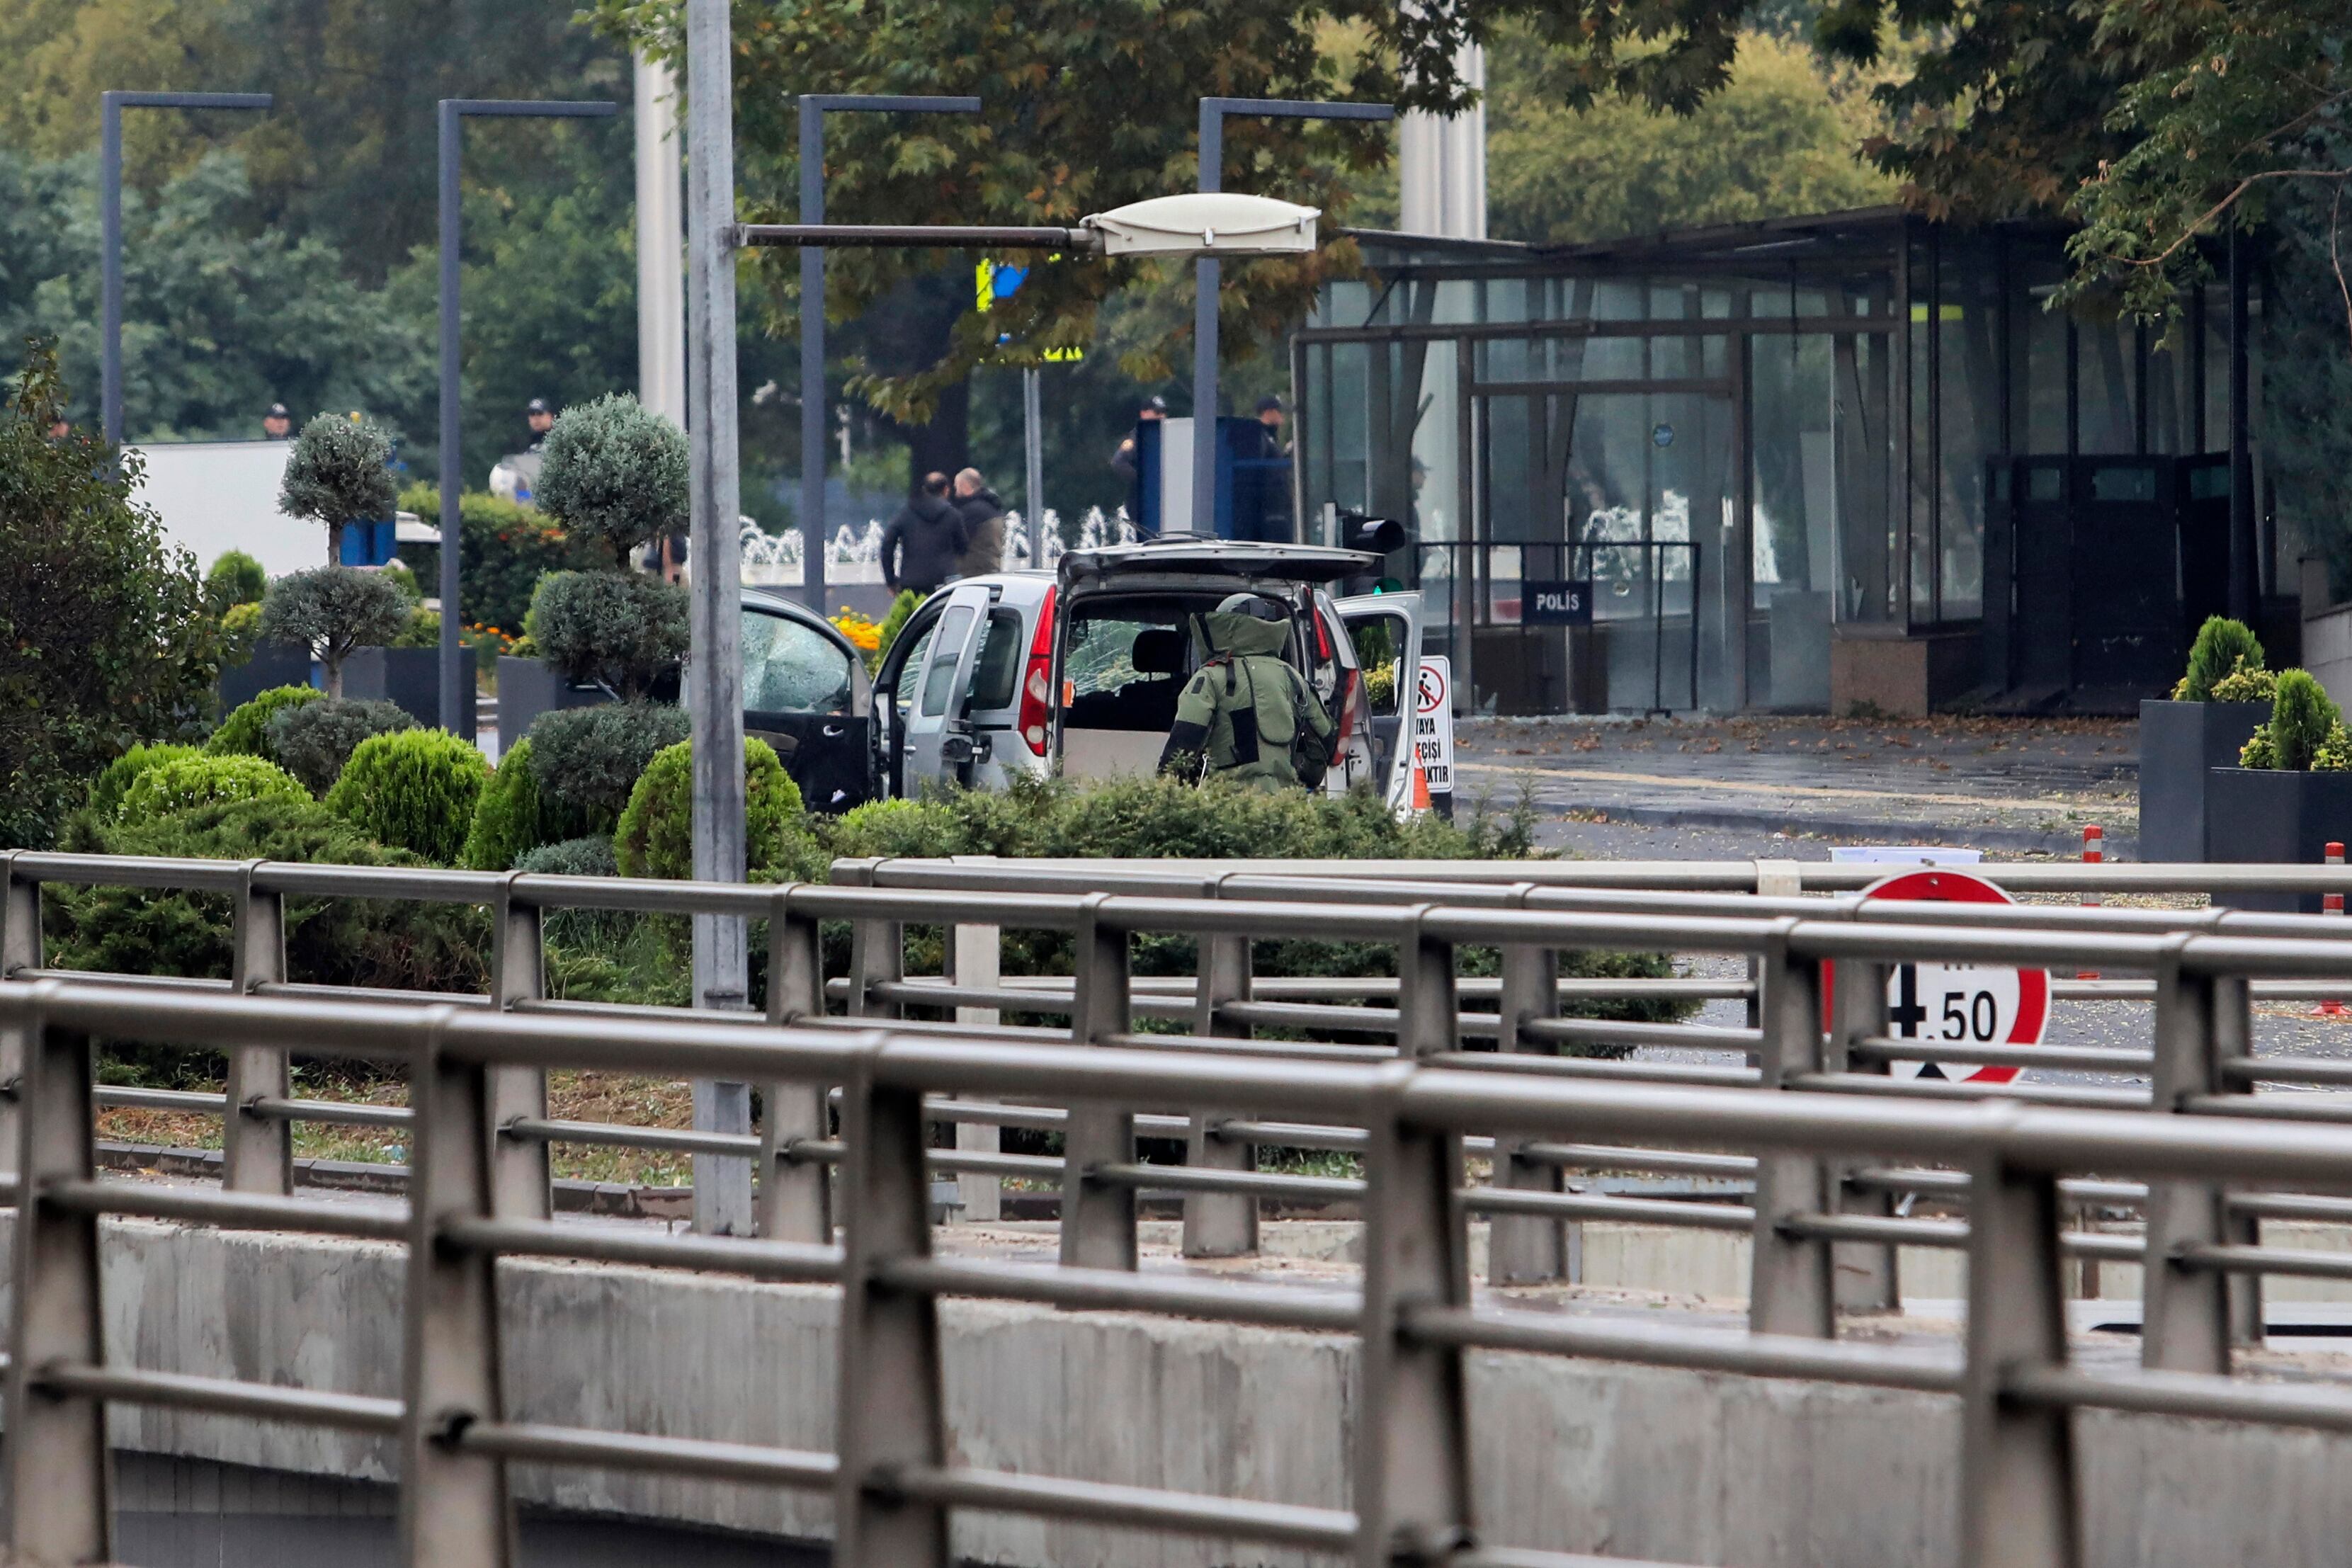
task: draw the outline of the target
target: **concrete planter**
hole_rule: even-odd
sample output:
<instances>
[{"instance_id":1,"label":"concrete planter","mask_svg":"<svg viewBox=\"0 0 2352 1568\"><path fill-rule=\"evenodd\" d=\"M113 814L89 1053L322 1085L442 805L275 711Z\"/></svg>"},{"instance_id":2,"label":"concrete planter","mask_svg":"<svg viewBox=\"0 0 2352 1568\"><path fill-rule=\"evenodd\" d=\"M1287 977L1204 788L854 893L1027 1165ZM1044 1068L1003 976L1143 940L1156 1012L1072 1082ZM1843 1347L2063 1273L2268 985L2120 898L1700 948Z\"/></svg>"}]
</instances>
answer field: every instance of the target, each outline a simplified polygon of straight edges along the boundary
<instances>
[{"instance_id":1,"label":"concrete planter","mask_svg":"<svg viewBox=\"0 0 2352 1568\"><path fill-rule=\"evenodd\" d=\"M222 669L218 682L221 710L225 714L256 697L259 692L279 687L312 684L312 661L305 649L266 644L259 647L248 663Z\"/></svg>"},{"instance_id":2,"label":"concrete planter","mask_svg":"<svg viewBox=\"0 0 2352 1568\"><path fill-rule=\"evenodd\" d=\"M2208 776L2215 770L2235 770L2242 746L2269 717L2270 705L2263 702L2200 702L2142 700L2139 712L2139 857L2147 862L2198 862L2208 858Z\"/></svg>"},{"instance_id":3,"label":"concrete planter","mask_svg":"<svg viewBox=\"0 0 2352 1568\"><path fill-rule=\"evenodd\" d=\"M498 725L500 749L505 751L528 735L531 723L544 711L596 705L614 700L613 695L600 687L581 687L568 682L540 659L501 655L498 662Z\"/></svg>"},{"instance_id":4,"label":"concrete planter","mask_svg":"<svg viewBox=\"0 0 2352 1568\"><path fill-rule=\"evenodd\" d=\"M343 695L348 699L391 700L427 728L439 726L439 649L432 648L362 647L346 657L342 668ZM471 741L476 735L475 649L460 647L460 699L457 733Z\"/></svg>"},{"instance_id":5,"label":"concrete planter","mask_svg":"<svg viewBox=\"0 0 2352 1568\"><path fill-rule=\"evenodd\" d=\"M2206 792L2208 858L2218 863L2319 865L2327 842L2352 839L2352 772L2307 773L2232 768L2210 769ZM2215 904L2276 912L2320 913L2319 894L2242 893L2214 897Z\"/></svg>"}]
</instances>

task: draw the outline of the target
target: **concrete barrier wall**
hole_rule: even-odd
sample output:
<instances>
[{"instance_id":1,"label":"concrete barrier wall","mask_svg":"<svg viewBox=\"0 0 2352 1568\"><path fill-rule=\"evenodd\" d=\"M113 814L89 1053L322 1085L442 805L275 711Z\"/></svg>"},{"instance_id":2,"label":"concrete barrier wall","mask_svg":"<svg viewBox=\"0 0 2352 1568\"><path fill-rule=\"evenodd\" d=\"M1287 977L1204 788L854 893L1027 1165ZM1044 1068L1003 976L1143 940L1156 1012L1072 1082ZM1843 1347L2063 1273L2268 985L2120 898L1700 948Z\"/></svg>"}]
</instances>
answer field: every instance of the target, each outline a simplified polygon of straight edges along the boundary
<instances>
[{"instance_id":1,"label":"concrete barrier wall","mask_svg":"<svg viewBox=\"0 0 2352 1568\"><path fill-rule=\"evenodd\" d=\"M1749 1568L1941 1568L1954 1559L1958 1407L1933 1396L1495 1353L1475 1358L1471 1378L1482 1522L1491 1542ZM1353 1345L1338 1338L1122 1315L1062 1313L1014 1304L950 1302L944 1313L954 1458L977 1465L1331 1506L1347 1505ZM655 1271L524 1262L506 1265L507 1374L520 1418L824 1449L832 1446L835 1293ZM397 1248L331 1240L217 1233L129 1221L110 1225L106 1268L110 1354L146 1367L381 1394L396 1394L404 1261ZM2336 1568L2352 1531L2352 1441L2260 1427L2086 1416L2090 1563L2097 1568L2207 1568L2221 1563ZM812 1538L829 1532L824 1499L624 1474L524 1468L517 1479L523 1498L558 1507ZM381 1441L119 1406L115 1430L121 1447L301 1473L390 1479L394 1458ZM981 1563L1102 1568L1309 1563L1301 1554L963 1513L957 1551Z\"/></svg>"}]
</instances>

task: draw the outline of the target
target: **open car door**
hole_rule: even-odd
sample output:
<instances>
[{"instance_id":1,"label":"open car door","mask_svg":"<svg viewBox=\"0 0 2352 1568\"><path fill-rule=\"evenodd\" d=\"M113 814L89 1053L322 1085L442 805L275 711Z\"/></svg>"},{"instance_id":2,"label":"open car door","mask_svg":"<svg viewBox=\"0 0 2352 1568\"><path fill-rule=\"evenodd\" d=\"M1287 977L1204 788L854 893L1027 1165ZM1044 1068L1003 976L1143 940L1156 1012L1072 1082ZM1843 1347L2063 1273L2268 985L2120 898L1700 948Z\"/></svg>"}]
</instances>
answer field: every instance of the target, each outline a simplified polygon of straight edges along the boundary
<instances>
[{"instance_id":1,"label":"open car door","mask_svg":"<svg viewBox=\"0 0 2352 1568\"><path fill-rule=\"evenodd\" d=\"M856 650L838 632L810 613L747 598L740 611L745 733L770 742L812 811L838 815L873 797L865 670Z\"/></svg>"},{"instance_id":2,"label":"open car door","mask_svg":"<svg viewBox=\"0 0 2352 1568\"><path fill-rule=\"evenodd\" d=\"M1422 598L1417 592L1350 597L1338 601L1338 608L1362 669L1372 735L1373 775L1388 805L1396 810L1410 805L1412 723L1422 652Z\"/></svg>"},{"instance_id":3,"label":"open car door","mask_svg":"<svg viewBox=\"0 0 2352 1568\"><path fill-rule=\"evenodd\" d=\"M902 758L904 793L918 797L928 782L969 784L979 745L968 711L975 665L992 600L992 590L984 583L954 587L944 605L919 671L911 672L913 683L903 731Z\"/></svg>"}]
</instances>

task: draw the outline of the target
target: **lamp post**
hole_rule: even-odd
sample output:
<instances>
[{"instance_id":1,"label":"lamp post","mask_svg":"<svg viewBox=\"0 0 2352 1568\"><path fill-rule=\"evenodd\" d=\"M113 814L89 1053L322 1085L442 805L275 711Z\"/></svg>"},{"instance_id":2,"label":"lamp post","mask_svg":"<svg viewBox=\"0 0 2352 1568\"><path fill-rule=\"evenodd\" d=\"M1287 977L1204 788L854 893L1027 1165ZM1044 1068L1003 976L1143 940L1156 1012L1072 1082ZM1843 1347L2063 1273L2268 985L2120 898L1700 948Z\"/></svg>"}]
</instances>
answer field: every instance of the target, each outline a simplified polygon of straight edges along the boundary
<instances>
[{"instance_id":1,"label":"lamp post","mask_svg":"<svg viewBox=\"0 0 2352 1568\"><path fill-rule=\"evenodd\" d=\"M127 108L268 110L274 103L270 94L106 90L101 93L101 267L102 310L101 428L106 442L116 445L123 439L123 384L121 356L123 289L121 254L121 110Z\"/></svg>"},{"instance_id":2,"label":"lamp post","mask_svg":"<svg viewBox=\"0 0 2352 1568\"><path fill-rule=\"evenodd\" d=\"M803 596L809 607L822 615L824 610L824 374L825 289L824 248L811 246L801 252L801 402L802 462L800 514L803 545ZM972 96L804 94L799 98L800 220L812 226L824 223L823 167L824 115L835 111L979 113L982 101Z\"/></svg>"},{"instance_id":3,"label":"lamp post","mask_svg":"<svg viewBox=\"0 0 2352 1568\"><path fill-rule=\"evenodd\" d=\"M1220 338L1218 307L1221 265L1215 255L1202 254L1196 266L1192 531L1206 536L1215 532L1214 496ZM1205 97L1199 105L1199 189L1203 193L1221 192L1223 121L1229 116L1332 120L1388 121L1394 119L1394 108L1384 104L1321 103L1305 100Z\"/></svg>"},{"instance_id":4,"label":"lamp post","mask_svg":"<svg viewBox=\"0 0 2352 1568\"><path fill-rule=\"evenodd\" d=\"M439 560L440 617L438 710L442 729L462 734L462 703L471 696L461 689L460 598L461 490L459 348L461 129L467 117L540 118L604 118L616 114L617 105L608 101L588 101L450 99L438 101L440 533Z\"/></svg>"}]
</instances>

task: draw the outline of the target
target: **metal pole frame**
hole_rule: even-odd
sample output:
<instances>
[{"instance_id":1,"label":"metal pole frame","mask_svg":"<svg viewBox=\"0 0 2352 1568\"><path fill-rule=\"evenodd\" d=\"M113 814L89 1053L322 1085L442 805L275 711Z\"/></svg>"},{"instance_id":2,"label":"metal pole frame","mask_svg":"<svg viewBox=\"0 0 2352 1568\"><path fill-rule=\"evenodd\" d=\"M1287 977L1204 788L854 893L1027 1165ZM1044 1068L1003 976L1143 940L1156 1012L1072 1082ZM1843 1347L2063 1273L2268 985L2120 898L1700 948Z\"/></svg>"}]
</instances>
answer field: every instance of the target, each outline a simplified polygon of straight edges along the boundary
<instances>
[{"instance_id":1,"label":"metal pole frame","mask_svg":"<svg viewBox=\"0 0 2352 1568\"><path fill-rule=\"evenodd\" d=\"M444 99L437 104L439 414L439 578L440 618L437 707L442 729L462 734L462 705L470 696L462 689L460 630L461 468L460 439L460 281L462 121L468 117L528 118L607 118L617 114L618 105L611 101Z\"/></svg>"},{"instance_id":2,"label":"metal pole frame","mask_svg":"<svg viewBox=\"0 0 2352 1568\"><path fill-rule=\"evenodd\" d=\"M102 352L100 408L102 435L110 446L124 440L121 339L123 301L121 208L122 149L121 114L124 108L269 110L275 106L273 94L106 90L101 93L101 233Z\"/></svg>"},{"instance_id":3,"label":"metal pole frame","mask_svg":"<svg viewBox=\"0 0 2352 1568\"><path fill-rule=\"evenodd\" d=\"M1192 532L1204 537L1215 534L1214 496L1220 341L1218 310L1221 262L1204 256L1196 262ZM1198 189L1204 194L1221 192L1224 119L1229 116L1318 120L1393 121L1396 112L1391 105L1344 103L1212 96L1200 100L1198 135L1199 170ZM1162 518L1162 531L1177 531Z\"/></svg>"},{"instance_id":4,"label":"metal pole frame","mask_svg":"<svg viewBox=\"0 0 2352 1568\"><path fill-rule=\"evenodd\" d=\"M803 549L803 601L821 615L825 609L824 555L824 514L825 310L824 248L803 245L800 257L802 474L800 508ZM820 226L825 222L823 160L824 114L838 111L980 113L983 105L977 96L803 94L799 97L799 214L803 226Z\"/></svg>"}]
</instances>

